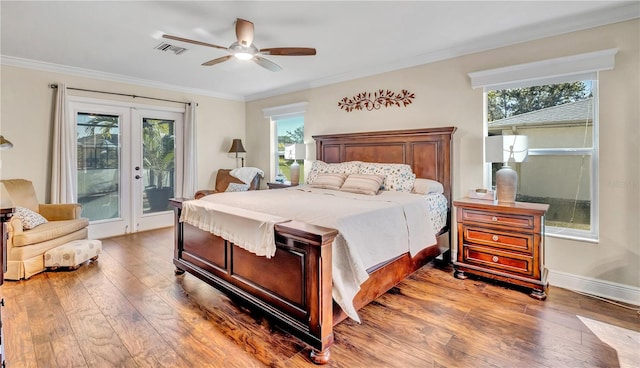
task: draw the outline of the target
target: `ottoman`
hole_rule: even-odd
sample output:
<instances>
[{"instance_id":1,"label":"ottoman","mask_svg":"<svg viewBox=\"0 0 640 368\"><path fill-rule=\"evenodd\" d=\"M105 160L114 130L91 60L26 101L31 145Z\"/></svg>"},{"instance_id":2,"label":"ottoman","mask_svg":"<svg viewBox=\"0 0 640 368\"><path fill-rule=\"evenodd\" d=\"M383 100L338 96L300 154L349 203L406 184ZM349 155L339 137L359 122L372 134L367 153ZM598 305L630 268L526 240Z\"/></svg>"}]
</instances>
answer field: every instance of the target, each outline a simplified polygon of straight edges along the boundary
<instances>
[{"instance_id":1,"label":"ottoman","mask_svg":"<svg viewBox=\"0 0 640 368\"><path fill-rule=\"evenodd\" d=\"M45 267L49 270L55 270L60 267L66 267L72 270L76 269L84 262L88 260L95 261L101 252L102 244L100 240L94 240L84 239L71 241L65 244L47 251L44 256Z\"/></svg>"}]
</instances>

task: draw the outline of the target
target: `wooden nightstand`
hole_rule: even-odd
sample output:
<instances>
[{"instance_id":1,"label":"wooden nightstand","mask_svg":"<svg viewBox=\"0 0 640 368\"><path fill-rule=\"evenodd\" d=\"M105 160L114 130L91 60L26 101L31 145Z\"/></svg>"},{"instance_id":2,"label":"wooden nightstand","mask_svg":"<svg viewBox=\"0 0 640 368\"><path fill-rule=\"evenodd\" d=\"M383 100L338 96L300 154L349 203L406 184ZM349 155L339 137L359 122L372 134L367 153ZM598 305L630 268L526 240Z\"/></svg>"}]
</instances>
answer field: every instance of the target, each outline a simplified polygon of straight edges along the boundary
<instances>
[{"instance_id":1,"label":"wooden nightstand","mask_svg":"<svg viewBox=\"0 0 640 368\"><path fill-rule=\"evenodd\" d=\"M292 186L296 186L298 184L293 185L288 181L284 182L268 182L267 185L269 189L274 189L287 188Z\"/></svg>"},{"instance_id":2,"label":"wooden nightstand","mask_svg":"<svg viewBox=\"0 0 640 368\"><path fill-rule=\"evenodd\" d=\"M457 254L454 259L455 278L465 279L467 273L490 278L532 289L530 296L540 300L546 299L547 279L547 271L544 264L544 216L550 205L545 204L517 202L512 205L489 201L465 198L452 202L457 209L457 227L458 235Z\"/></svg>"}]
</instances>

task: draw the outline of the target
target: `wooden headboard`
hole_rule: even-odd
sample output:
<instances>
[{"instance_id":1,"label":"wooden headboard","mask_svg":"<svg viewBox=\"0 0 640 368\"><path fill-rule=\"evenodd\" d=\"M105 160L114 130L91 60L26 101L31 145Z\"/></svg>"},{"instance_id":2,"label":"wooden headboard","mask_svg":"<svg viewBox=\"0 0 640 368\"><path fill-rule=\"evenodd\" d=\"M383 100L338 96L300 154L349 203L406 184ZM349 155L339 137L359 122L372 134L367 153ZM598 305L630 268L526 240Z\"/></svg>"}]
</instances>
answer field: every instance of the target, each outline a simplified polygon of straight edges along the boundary
<instances>
[{"instance_id":1,"label":"wooden headboard","mask_svg":"<svg viewBox=\"0 0 640 368\"><path fill-rule=\"evenodd\" d=\"M451 190L452 186L451 165L452 135L455 131L456 127L441 127L424 129L385 131L323 135L312 136L316 142L316 159L329 163L335 163L349 161L356 161L386 163L402 163L410 165L417 177L435 180L443 184L444 188L444 194L449 202L449 208L451 208Z\"/></svg>"}]
</instances>

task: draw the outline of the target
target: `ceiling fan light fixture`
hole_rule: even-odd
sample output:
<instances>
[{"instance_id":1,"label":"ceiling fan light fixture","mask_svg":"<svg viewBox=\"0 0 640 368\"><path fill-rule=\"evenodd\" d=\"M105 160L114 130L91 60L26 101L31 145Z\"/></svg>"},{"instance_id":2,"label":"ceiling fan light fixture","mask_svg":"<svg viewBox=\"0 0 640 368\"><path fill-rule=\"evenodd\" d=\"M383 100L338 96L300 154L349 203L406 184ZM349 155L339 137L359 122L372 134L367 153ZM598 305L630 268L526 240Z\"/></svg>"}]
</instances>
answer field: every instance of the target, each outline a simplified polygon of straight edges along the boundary
<instances>
[{"instance_id":1,"label":"ceiling fan light fixture","mask_svg":"<svg viewBox=\"0 0 640 368\"><path fill-rule=\"evenodd\" d=\"M257 48L252 44L248 46L244 46L238 43L239 42L235 42L228 48L235 57L240 60L250 60L259 52Z\"/></svg>"},{"instance_id":2,"label":"ceiling fan light fixture","mask_svg":"<svg viewBox=\"0 0 640 368\"><path fill-rule=\"evenodd\" d=\"M234 57L235 57L240 60L249 60L253 58L254 56L255 55L245 52L236 52L235 54L234 52Z\"/></svg>"},{"instance_id":3,"label":"ceiling fan light fixture","mask_svg":"<svg viewBox=\"0 0 640 368\"><path fill-rule=\"evenodd\" d=\"M316 55L316 51L314 48L300 47L280 47L263 49L259 49L253 44L254 36L254 23L243 19L236 18L236 37L237 41L233 42L229 47L225 47L209 43L166 34L161 37L187 43L224 50L228 52L227 56L217 57L201 64L204 66L210 66L219 64L233 58L244 61L252 61L264 68L270 71L275 72L282 70L281 66L263 57L263 55L286 56L307 56Z\"/></svg>"}]
</instances>

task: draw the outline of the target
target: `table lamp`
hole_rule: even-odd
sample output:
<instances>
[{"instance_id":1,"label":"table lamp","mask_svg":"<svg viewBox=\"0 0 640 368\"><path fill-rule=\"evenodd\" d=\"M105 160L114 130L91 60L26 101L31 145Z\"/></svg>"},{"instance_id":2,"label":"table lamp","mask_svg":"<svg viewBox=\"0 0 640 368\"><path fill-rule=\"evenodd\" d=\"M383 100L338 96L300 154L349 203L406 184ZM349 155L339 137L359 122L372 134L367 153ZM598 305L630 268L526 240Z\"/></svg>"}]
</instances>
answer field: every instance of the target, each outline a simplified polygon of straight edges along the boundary
<instances>
[{"instance_id":1,"label":"table lamp","mask_svg":"<svg viewBox=\"0 0 640 368\"><path fill-rule=\"evenodd\" d=\"M509 166L510 163L523 162L526 160L528 152L527 144L528 144L527 136L521 135L498 135L494 136L489 136L485 138L485 162L503 162L502 168L496 172L496 194L498 202L509 203L515 203L518 176L516 171Z\"/></svg>"},{"instance_id":2,"label":"table lamp","mask_svg":"<svg viewBox=\"0 0 640 368\"><path fill-rule=\"evenodd\" d=\"M291 185L298 185L300 176L300 166L297 162L297 160L304 160L306 157L306 145L302 143L297 143L285 147L285 159L291 159L295 161L290 165L290 177Z\"/></svg>"},{"instance_id":3,"label":"table lamp","mask_svg":"<svg viewBox=\"0 0 640 368\"><path fill-rule=\"evenodd\" d=\"M246 151L242 144L241 139L233 139L232 144L228 152L231 153L235 153L236 162L236 166L237 164L238 153L246 153ZM242 167L244 167L244 157L241 157Z\"/></svg>"}]
</instances>

